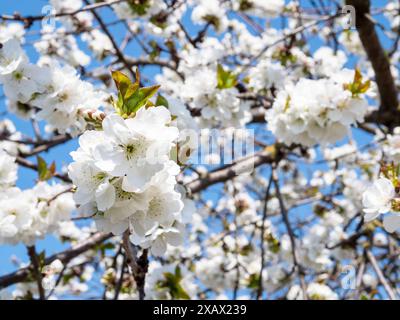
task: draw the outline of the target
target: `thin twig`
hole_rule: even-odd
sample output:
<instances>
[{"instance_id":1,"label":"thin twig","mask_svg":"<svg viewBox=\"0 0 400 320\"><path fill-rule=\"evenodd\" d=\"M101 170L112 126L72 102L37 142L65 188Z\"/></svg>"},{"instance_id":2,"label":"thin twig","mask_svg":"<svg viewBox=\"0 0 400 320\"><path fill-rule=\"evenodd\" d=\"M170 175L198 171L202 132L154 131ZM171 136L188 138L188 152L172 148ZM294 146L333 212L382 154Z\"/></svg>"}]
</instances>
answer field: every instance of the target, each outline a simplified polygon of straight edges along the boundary
<instances>
[{"instance_id":1,"label":"thin twig","mask_svg":"<svg viewBox=\"0 0 400 320\"><path fill-rule=\"evenodd\" d=\"M263 287L263 272L265 264L265 251L264 244L265 236L264 238L265 228L265 222L267 215L268 199L269 201L270 192L273 180L272 173L266 190L264 201L264 205L262 218L261 233L260 237L261 241L261 262L258 287L257 294L257 300L258 300L262 297Z\"/></svg>"},{"instance_id":2,"label":"thin twig","mask_svg":"<svg viewBox=\"0 0 400 320\"><path fill-rule=\"evenodd\" d=\"M27 247L29 257L30 257L31 262L33 269L34 276L37 283L39 295L39 299L42 300L46 300L45 291L42 284L42 279L43 279L41 271L40 262L36 252L36 249L34 245Z\"/></svg>"},{"instance_id":3,"label":"thin twig","mask_svg":"<svg viewBox=\"0 0 400 320\"><path fill-rule=\"evenodd\" d=\"M396 300L396 294L388 283L380 268L376 259L372 252L370 250L366 250L366 254L374 270L377 275L379 280L383 286L388 295L391 300Z\"/></svg>"}]
</instances>

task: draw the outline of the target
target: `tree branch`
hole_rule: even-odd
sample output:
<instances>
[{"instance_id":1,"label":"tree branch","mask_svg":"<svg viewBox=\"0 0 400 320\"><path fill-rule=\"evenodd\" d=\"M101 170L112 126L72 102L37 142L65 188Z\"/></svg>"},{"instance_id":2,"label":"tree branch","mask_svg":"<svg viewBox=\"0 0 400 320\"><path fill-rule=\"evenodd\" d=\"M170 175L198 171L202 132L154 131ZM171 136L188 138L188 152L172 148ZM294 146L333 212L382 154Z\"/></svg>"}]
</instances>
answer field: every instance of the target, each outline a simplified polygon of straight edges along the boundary
<instances>
[{"instance_id":1,"label":"tree branch","mask_svg":"<svg viewBox=\"0 0 400 320\"><path fill-rule=\"evenodd\" d=\"M209 172L205 177L198 178L186 184L186 188L192 193L197 193L216 183L224 182L233 178L241 174L251 172L251 170L263 164L272 163L276 159L276 155L264 150L253 155L237 161L232 164L214 170Z\"/></svg>"},{"instance_id":2,"label":"tree branch","mask_svg":"<svg viewBox=\"0 0 400 320\"><path fill-rule=\"evenodd\" d=\"M53 255L45 259L45 265L48 265L55 260L59 259L64 265L71 261L74 258L100 244L105 241L109 239L113 236L111 233L104 233L98 232L84 241L66 250L59 253ZM29 275L29 274L32 269L33 265L32 264L27 267L22 268L14 272L0 277L0 289L2 289L13 284L25 281Z\"/></svg>"},{"instance_id":3,"label":"tree branch","mask_svg":"<svg viewBox=\"0 0 400 320\"><path fill-rule=\"evenodd\" d=\"M391 300L397 300L396 295L386 280L376 260L374 255L373 254L370 250L366 250L366 254L374 270L377 275L379 280L383 286L388 295Z\"/></svg>"},{"instance_id":4,"label":"tree branch","mask_svg":"<svg viewBox=\"0 0 400 320\"><path fill-rule=\"evenodd\" d=\"M28 246L27 249L31 262L34 276L37 283L39 295L39 299L41 300L45 300L45 292L42 283L42 279L43 279L41 271L40 263L39 259L37 255L35 246L34 245L32 246Z\"/></svg>"},{"instance_id":5,"label":"tree branch","mask_svg":"<svg viewBox=\"0 0 400 320\"><path fill-rule=\"evenodd\" d=\"M143 254L138 258L137 255L137 251L135 247L131 243L129 239L129 229L124 232L123 237L123 246L126 254L127 260L128 265L130 266L131 272L135 280L140 300L144 300L145 296L145 279L148 268L148 259L147 257L148 253L147 249L143 250Z\"/></svg>"}]
</instances>

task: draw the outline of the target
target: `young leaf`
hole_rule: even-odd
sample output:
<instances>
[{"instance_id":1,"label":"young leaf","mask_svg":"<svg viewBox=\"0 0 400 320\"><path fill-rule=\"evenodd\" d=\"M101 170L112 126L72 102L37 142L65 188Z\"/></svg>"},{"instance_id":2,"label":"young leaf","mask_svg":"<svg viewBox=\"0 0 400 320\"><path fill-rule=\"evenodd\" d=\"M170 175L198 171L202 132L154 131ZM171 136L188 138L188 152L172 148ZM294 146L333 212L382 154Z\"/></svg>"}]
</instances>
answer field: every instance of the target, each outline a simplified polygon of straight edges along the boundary
<instances>
[{"instance_id":1,"label":"young leaf","mask_svg":"<svg viewBox=\"0 0 400 320\"><path fill-rule=\"evenodd\" d=\"M358 95L367 92L370 87L370 80L368 80L364 82L362 81L363 79L362 75L359 69L357 67L355 70L354 78L352 83L347 83L343 85L343 88L351 92L353 97L358 97Z\"/></svg>"},{"instance_id":2,"label":"young leaf","mask_svg":"<svg viewBox=\"0 0 400 320\"><path fill-rule=\"evenodd\" d=\"M139 0L134 0L132 1L127 1L128 5L132 11L134 13L140 16L142 16L146 14L148 10L151 6L151 4L149 0L145 0L137 1Z\"/></svg>"},{"instance_id":3,"label":"young leaf","mask_svg":"<svg viewBox=\"0 0 400 320\"><path fill-rule=\"evenodd\" d=\"M158 90L160 86L156 86L146 87L140 88L140 74L138 69L136 69L136 78L134 84L126 75L121 72L117 71L112 71L112 76L118 90L118 100L112 102L117 112L122 116L126 118L134 115L141 107L146 106L152 105L149 100Z\"/></svg>"},{"instance_id":4,"label":"young leaf","mask_svg":"<svg viewBox=\"0 0 400 320\"><path fill-rule=\"evenodd\" d=\"M48 167L47 163L46 162L42 157L38 156L37 157L37 162L38 178L40 181L44 181L48 180L53 177L53 176L55 172L55 162L54 162Z\"/></svg>"},{"instance_id":5,"label":"young leaf","mask_svg":"<svg viewBox=\"0 0 400 320\"><path fill-rule=\"evenodd\" d=\"M217 69L217 88L220 89L228 89L234 87L237 83L237 76L232 72L223 68L222 65L218 64Z\"/></svg>"},{"instance_id":6,"label":"young leaf","mask_svg":"<svg viewBox=\"0 0 400 320\"><path fill-rule=\"evenodd\" d=\"M166 280L162 280L157 283L157 287L163 289L168 289L170 294L173 299L190 299L190 297L181 285L180 282L181 281L183 277L182 276L181 269L177 266L174 273L172 273L168 272L164 273L164 279Z\"/></svg>"},{"instance_id":7,"label":"young leaf","mask_svg":"<svg viewBox=\"0 0 400 320\"><path fill-rule=\"evenodd\" d=\"M146 105L149 99L157 92L160 87L159 85L155 85L157 86L146 87L138 89L126 102L126 106L128 107L128 115L134 113L142 107Z\"/></svg>"},{"instance_id":8,"label":"young leaf","mask_svg":"<svg viewBox=\"0 0 400 320\"><path fill-rule=\"evenodd\" d=\"M119 71L111 71L112 77L115 83L119 93L121 93L122 96L125 97L129 87L132 83L130 79L126 75Z\"/></svg>"},{"instance_id":9,"label":"young leaf","mask_svg":"<svg viewBox=\"0 0 400 320\"><path fill-rule=\"evenodd\" d=\"M165 97L160 94L158 94L155 105L158 106L165 106L167 109L169 106L168 100Z\"/></svg>"},{"instance_id":10,"label":"young leaf","mask_svg":"<svg viewBox=\"0 0 400 320\"><path fill-rule=\"evenodd\" d=\"M40 156L37 156L37 168L39 177L39 181L45 181L51 179L54 175L56 171L56 163L53 161L50 166L47 166L47 164L45 160Z\"/></svg>"}]
</instances>

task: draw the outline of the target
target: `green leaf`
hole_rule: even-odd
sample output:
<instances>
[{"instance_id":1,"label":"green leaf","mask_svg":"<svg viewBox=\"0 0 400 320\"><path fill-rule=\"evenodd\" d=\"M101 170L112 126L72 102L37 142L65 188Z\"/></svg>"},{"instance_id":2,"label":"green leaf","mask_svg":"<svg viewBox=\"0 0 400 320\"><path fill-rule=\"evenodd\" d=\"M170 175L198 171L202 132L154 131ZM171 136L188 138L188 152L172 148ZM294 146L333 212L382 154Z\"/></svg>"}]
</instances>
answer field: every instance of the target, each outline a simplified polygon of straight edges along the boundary
<instances>
[{"instance_id":1,"label":"green leaf","mask_svg":"<svg viewBox=\"0 0 400 320\"><path fill-rule=\"evenodd\" d=\"M138 89L128 100L127 98L126 104L128 108L128 111L130 114L134 113L142 107L146 105L149 99L157 92L160 87L159 85L155 85L157 86L146 87Z\"/></svg>"},{"instance_id":2,"label":"green leaf","mask_svg":"<svg viewBox=\"0 0 400 320\"><path fill-rule=\"evenodd\" d=\"M112 71L112 77L115 83L119 93L121 94L123 98L124 98L128 97L132 90L132 83L128 76L119 71Z\"/></svg>"},{"instance_id":3,"label":"green leaf","mask_svg":"<svg viewBox=\"0 0 400 320\"><path fill-rule=\"evenodd\" d=\"M113 102L115 108L118 113L122 116L126 118L133 116L141 107L153 105L149 100L158 90L160 86L158 85L147 87L140 88L140 74L137 68L135 82L131 81L128 76L119 71L112 71L112 77L115 83L118 90L118 100Z\"/></svg>"},{"instance_id":4,"label":"green leaf","mask_svg":"<svg viewBox=\"0 0 400 320\"><path fill-rule=\"evenodd\" d=\"M260 279L259 274L251 274L248 280L247 287L250 289L257 289L259 286L259 281Z\"/></svg>"},{"instance_id":5,"label":"green leaf","mask_svg":"<svg viewBox=\"0 0 400 320\"><path fill-rule=\"evenodd\" d=\"M246 11L252 9L254 5L251 1L247 0L240 0L239 5L239 10L242 11Z\"/></svg>"},{"instance_id":6,"label":"green leaf","mask_svg":"<svg viewBox=\"0 0 400 320\"><path fill-rule=\"evenodd\" d=\"M280 251L280 244L279 240L275 238L272 234L270 234L267 236L268 246L270 251L276 254L277 253Z\"/></svg>"},{"instance_id":7,"label":"green leaf","mask_svg":"<svg viewBox=\"0 0 400 320\"><path fill-rule=\"evenodd\" d=\"M353 97L357 97L361 94L367 92L370 87L371 82L368 80L364 82L363 83L363 78L361 73L359 69L357 67L355 70L354 78L352 83L347 83L343 85L343 88L351 92Z\"/></svg>"},{"instance_id":8,"label":"green leaf","mask_svg":"<svg viewBox=\"0 0 400 320\"><path fill-rule=\"evenodd\" d=\"M149 55L151 59L155 59L156 58L160 55L161 51L161 49L157 42L155 40L151 40L150 42L149 40L149 46L150 46L152 50ZM157 24L155 22L151 21L153 24Z\"/></svg>"},{"instance_id":9,"label":"green leaf","mask_svg":"<svg viewBox=\"0 0 400 320\"><path fill-rule=\"evenodd\" d=\"M222 65L218 64L217 69L217 88L220 89L228 89L236 86L237 82L237 76L232 72L223 68Z\"/></svg>"},{"instance_id":10,"label":"green leaf","mask_svg":"<svg viewBox=\"0 0 400 320\"><path fill-rule=\"evenodd\" d=\"M134 13L140 16L142 16L146 14L148 10L151 6L151 4L149 0L131 0L127 2L130 8L133 12Z\"/></svg>"},{"instance_id":11,"label":"green leaf","mask_svg":"<svg viewBox=\"0 0 400 320\"><path fill-rule=\"evenodd\" d=\"M180 282L182 280L182 276L181 269L177 266L174 273L172 273L168 272L164 273L164 279L166 280L161 280L157 283L157 287L160 289L168 289L169 293L170 293L172 298L175 299L190 299L190 297L181 285Z\"/></svg>"},{"instance_id":12,"label":"green leaf","mask_svg":"<svg viewBox=\"0 0 400 320\"><path fill-rule=\"evenodd\" d=\"M158 94L155 105L158 106L165 106L167 109L169 106L168 100L165 97L160 94Z\"/></svg>"},{"instance_id":13,"label":"green leaf","mask_svg":"<svg viewBox=\"0 0 400 320\"><path fill-rule=\"evenodd\" d=\"M175 274L177 281L183 280L182 279L182 275L180 267L177 265L175 269Z\"/></svg>"},{"instance_id":14,"label":"green leaf","mask_svg":"<svg viewBox=\"0 0 400 320\"><path fill-rule=\"evenodd\" d=\"M46 181L48 180L54 176L56 167L55 168L55 163L54 160L50 166L48 166L46 162L42 157L38 156L37 157L37 163L38 177L40 181Z\"/></svg>"}]
</instances>

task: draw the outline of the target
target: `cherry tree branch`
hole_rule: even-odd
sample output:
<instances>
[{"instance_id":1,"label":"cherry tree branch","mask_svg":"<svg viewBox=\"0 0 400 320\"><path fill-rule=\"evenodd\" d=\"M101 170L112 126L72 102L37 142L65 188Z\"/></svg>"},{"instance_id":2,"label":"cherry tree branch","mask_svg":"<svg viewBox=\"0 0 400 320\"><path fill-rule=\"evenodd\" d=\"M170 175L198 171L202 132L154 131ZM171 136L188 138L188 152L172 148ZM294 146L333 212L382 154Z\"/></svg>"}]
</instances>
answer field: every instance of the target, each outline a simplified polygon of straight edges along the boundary
<instances>
[{"instance_id":1,"label":"cherry tree branch","mask_svg":"<svg viewBox=\"0 0 400 320\"><path fill-rule=\"evenodd\" d=\"M186 184L186 188L192 193L197 193L217 183L224 182L233 178L241 174L249 173L255 168L263 164L270 163L276 160L276 155L269 151L264 150L253 155L237 161L232 164L228 165L224 167L213 170L208 173L203 177L198 178Z\"/></svg>"},{"instance_id":2,"label":"cherry tree branch","mask_svg":"<svg viewBox=\"0 0 400 320\"><path fill-rule=\"evenodd\" d=\"M95 11L96 7L89 9L99 24L102 30L106 35L110 41L115 51L115 53L120 61L122 62L133 78L135 78L135 74L133 70L132 69L132 65L126 60L124 55L120 49L119 45L116 42L113 35L111 33L99 14ZM88 0L84 0L84 1L88 6L90 5Z\"/></svg>"},{"instance_id":3,"label":"cherry tree branch","mask_svg":"<svg viewBox=\"0 0 400 320\"><path fill-rule=\"evenodd\" d=\"M261 263L259 276L258 283L258 287L256 299L258 300L261 299L263 291L263 274L265 263L265 243L264 245L265 239L265 224L267 216L268 201L270 196L270 191L272 186L273 178L272 173L265 193L263 212L262 219L262 223L260 232L260 236L261 256Z\"/></svg>"},{"instance_id":4,"label":"cherry tree branch","mask_svg":"<svg viewBox=\"0 0 400 320\"><path fill-rule=\"evenodd\" d=\"M287 209L286 209L280 189L277 173L274 167L272 173L272 178L274 185L280 208L282 217L288 233L291 245L292 256L293 260L293 271L297 271L298 275L299 275L300 285L302 289L303 293L303 298L307 301L307 294L305 282L304 277L304 272L303 268L300 264L299 259L296 243L296 237L293 229L290 223Z\"/></svg>"},{"instance_id":5,"label":"cherry tree branch","mask_svg":"<svg viewBox=\"0 0 400 320\"><path fill-rule=\"evenodd\" d=\"M40 300L45 300L45 292L42 283L42 279L43 279L40 266L40 262L37 254L35 246L34 245L32 246L28 246L27 248L29 257L30 257L31 262L34 276L37 283L37 284L39 295Z\"/></svg>"},{"instance_id":6,"label":"cherry tree branch","mask_svg":"<svg viewBox=\"0 0 400 320\"><path fill-rule=\"evenodd\" d=\"M396 295L391 287L388 283L380 268L376 259L372 252L370 250L366 250L366 254L379 280L383 286L388 295L391 300L397 300Z\"/></svg>"},{"instance_id":7,"label":"cherry tree branch","mask_svg":"<svg viewBox=\"0 0 400 320\"><path fill-rule=\"evenodd\" d=\"M148 268L148 250L144 249L142 254L138 259L137 255L138 253L136 247L132 245L129 239L129 229L124 232L123 237L123 247L125 251L128 265L130 266L131 272L135 280L140 300L144 300L145 296L145 281L146 275Z\"/></svg>"},{"instance_id":8,"label":"cherry tree branch","mask_svg":"<svg viewBox=\"0 0 400 320\"><path fill-rule=\"evenodd\" d=\"M104 233L98 232L82 242L77 244L66 250L53 255L45 259L44 264L48 265L55 260L59 259L65 266L68 263L74 258L87 251L92 249L96 246L111 238L113 235L110 233ZM14 272L0 277L0 290L13 284L26 281L34 265L31 264Z\"/></svg>"}]
</instances>

